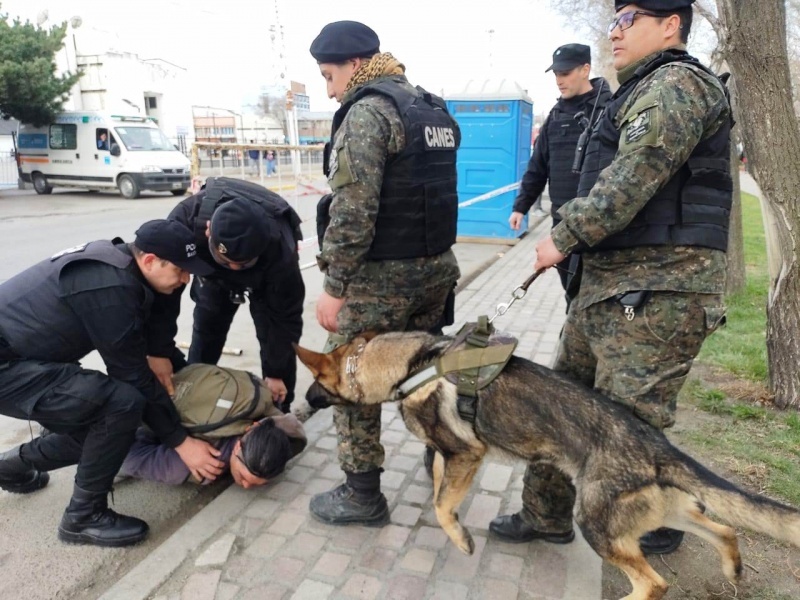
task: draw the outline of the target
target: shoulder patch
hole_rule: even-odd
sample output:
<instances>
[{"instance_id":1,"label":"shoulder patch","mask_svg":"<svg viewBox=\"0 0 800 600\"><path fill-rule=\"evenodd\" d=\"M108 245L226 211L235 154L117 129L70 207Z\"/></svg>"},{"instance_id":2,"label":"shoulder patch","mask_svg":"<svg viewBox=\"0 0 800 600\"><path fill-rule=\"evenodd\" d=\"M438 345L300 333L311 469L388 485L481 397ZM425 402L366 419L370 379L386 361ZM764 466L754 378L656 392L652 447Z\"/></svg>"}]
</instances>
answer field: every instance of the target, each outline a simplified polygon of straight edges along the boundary
<instances>
[{"instance_id":1,"label":"shoulder patch","mask_svg":"<svg viewBox=\"0 0 800 600\"><path fill-rule=\"evenodd\" d=\"M348 151L346 145L334 150L331 155L330 165L329 180L331 189L335 190L357 182L358 180L354 173L350 163Z\"/></svg>"},{"instance_id":2,"label":"shoulder patch","mask_svg":"<svg viewBox=\"0 0 800 600\"><path fill-rule=\"evenodd\" d=\"M643 138L648 133L652 130L653 124L651 120L651 110L646 110L638 115L636 118L627 125L624 134L626 144L631 144L636 142Z\"/></svg>"}]
</instances>

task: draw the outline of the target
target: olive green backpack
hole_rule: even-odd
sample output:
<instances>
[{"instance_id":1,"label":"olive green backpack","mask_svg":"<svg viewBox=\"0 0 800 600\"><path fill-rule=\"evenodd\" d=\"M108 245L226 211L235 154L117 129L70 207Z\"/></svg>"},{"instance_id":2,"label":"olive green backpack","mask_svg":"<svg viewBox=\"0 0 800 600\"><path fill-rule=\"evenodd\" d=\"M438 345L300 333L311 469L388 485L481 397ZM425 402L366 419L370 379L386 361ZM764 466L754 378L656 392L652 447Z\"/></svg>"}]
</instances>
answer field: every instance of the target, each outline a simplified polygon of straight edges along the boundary
<instances>
[{"instance_id":1,"label":"olive green backpack","mask_svg":"<svg viewBox=\"0 0 800 600\"><path fill-rule=\"evenodd\" d=\"M192 436L207 440L212 440L242 434L252 422L265 416L272 401L270 392L262 380L245 371L204 364L193 364L183 368L173 378L175 393L173 400L181 419L182 424Z\"/></svg>"}]
</instances>

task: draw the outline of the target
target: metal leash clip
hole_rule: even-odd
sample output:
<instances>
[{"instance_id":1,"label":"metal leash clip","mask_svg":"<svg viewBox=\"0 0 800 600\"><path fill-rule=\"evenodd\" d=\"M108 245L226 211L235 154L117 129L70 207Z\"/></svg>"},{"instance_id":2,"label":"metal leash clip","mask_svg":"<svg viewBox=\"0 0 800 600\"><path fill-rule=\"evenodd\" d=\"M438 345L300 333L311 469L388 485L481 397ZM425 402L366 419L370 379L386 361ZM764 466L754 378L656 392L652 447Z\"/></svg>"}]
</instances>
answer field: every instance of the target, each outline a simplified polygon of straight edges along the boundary
<instances>
[{"instance_id":1,"label":"metal leash clip","mask_svg":"<svg viewBox=\"0 0 800 600\"><path fill-rule=\"evenodd\" d=\"M511 299L509 302L499 303L496 307L496 313L489 319L489 323L492 323L496 317L506 314L510 307L518 300L523 298L526 294L528 289L535 279L545 271L545 269L540 269L532 274L525 282L513 290Z\"/></svg>"}]
</instances>

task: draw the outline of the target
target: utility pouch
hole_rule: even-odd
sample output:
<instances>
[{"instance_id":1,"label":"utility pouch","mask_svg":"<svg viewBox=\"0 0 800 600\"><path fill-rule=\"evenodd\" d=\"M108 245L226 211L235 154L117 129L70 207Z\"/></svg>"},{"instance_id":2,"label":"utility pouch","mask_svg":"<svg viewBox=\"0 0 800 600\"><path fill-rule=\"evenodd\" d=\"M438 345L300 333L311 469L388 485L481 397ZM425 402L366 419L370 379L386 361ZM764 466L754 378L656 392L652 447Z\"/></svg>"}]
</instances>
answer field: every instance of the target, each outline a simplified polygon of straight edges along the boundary
<instances>
[{"instance_id":1,"label":"utility pouch","mask_svg":"<svg viewBox=\"0 0 800 600\"><path fill-rule=\"evenodd\" d=\"M652 290L636 290L622 294L618 294L614 297L620 304L623 308L624 314L627 320L632 321L636 315L636 311L645 305L652 296Z\"/></svg>"}]
</instances>

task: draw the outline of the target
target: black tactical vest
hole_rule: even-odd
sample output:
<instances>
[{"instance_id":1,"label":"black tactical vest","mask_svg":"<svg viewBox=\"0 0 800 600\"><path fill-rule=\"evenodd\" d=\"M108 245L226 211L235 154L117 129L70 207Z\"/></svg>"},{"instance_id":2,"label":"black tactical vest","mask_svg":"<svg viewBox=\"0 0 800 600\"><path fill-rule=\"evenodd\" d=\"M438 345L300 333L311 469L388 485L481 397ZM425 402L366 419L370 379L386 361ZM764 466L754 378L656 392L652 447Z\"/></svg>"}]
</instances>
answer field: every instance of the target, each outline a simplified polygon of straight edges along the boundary
<instances>
[{"instance_id":1,"label":"black tactical vest","mask_svg":"<svg viewBox=\"0 0 800 600\"><path fill-rule=\"evenodd\" d=\"M608 237L598 244L581 252L588 252L656 245L701 246L726 251L733 186L730 171L730 134L732 119L711 136L699 142L684 165L648 202L625 229ZM615 125L615 118L620 108L641 80L662 66L679 62L713 75L711 71L684 51L668 49L637 69L633 77L618 89L606 106L605 110L592 131L581 173L577 197L587 197L603 169L611 164L618 150L621 132Z\"/></svg>"},{"instance_id":2,"label":"black tactical vest","mask_svg":"<svg viewBox=\"0 0 800 600\"><path fill-rule=\"evenodd\" d=\"M458 207L456 164L456 152L460 144L460 131L456 122L449 114L442 99L418 87L412 91L389 78L361 87L333 116L332 142L348 111L360 99L371 94L380 94L390 98L397 108L405 128L406 144L402 152L388 158L385 167L374 239L367 256L368 260L406 259L438 255L448 250L455 243Z\"/></svg>"},{"instance_id":3,"label":"black tactical vest","mask_svg":"<svg viewBox=\"0 0 800 600\"><path fill-rule=\"evenodd\" d=\"M60 275L65 266L77 261L97 261L124 270L131 266L133 258L110 241L102 240L67 249L23 271L0 286L0 334L18 357L59 362L75 362L93 350L93 345L80 321L62 297L78 293L120 284L119 277L110 282L103 270L98 269L96 281L89 281L82 290L65 290L60 284ZM134 285L142 285L131 276L123 278ZM152 299L152 292L146 295Z\"/></svg>"},{"instance_id":4,"label":"black tactical vest","mask_svg":"<svg viewBox=\"0 0 800 600\"><path fill-rule=\"evenodd\" d=\"M547 126L547 136L549 155L549 192L553 211L575 197L579 181L579 174L572 171L577 143L583 129L573 115L561 110L556 105L549 115Z\"/></svg>"},{"instance_id":5,"label":"black tactical vest","mask_svg":"<svg viewBox=\"0 0 800 600\"><path fill-rule=\"evenodd\" d=\"M583 95L581 99L560 100L552 109L547 119L547 138L549 158L548 165L548 183L553 215L566 202L576 197L580 177L579 172L573 171L577 146L585 124L596 121L611 94L607 84L603 78L592 79L592 90ZM583 112L584 119L577 121L575 117L578 112Z\"/></svg>"}]
</instances>

